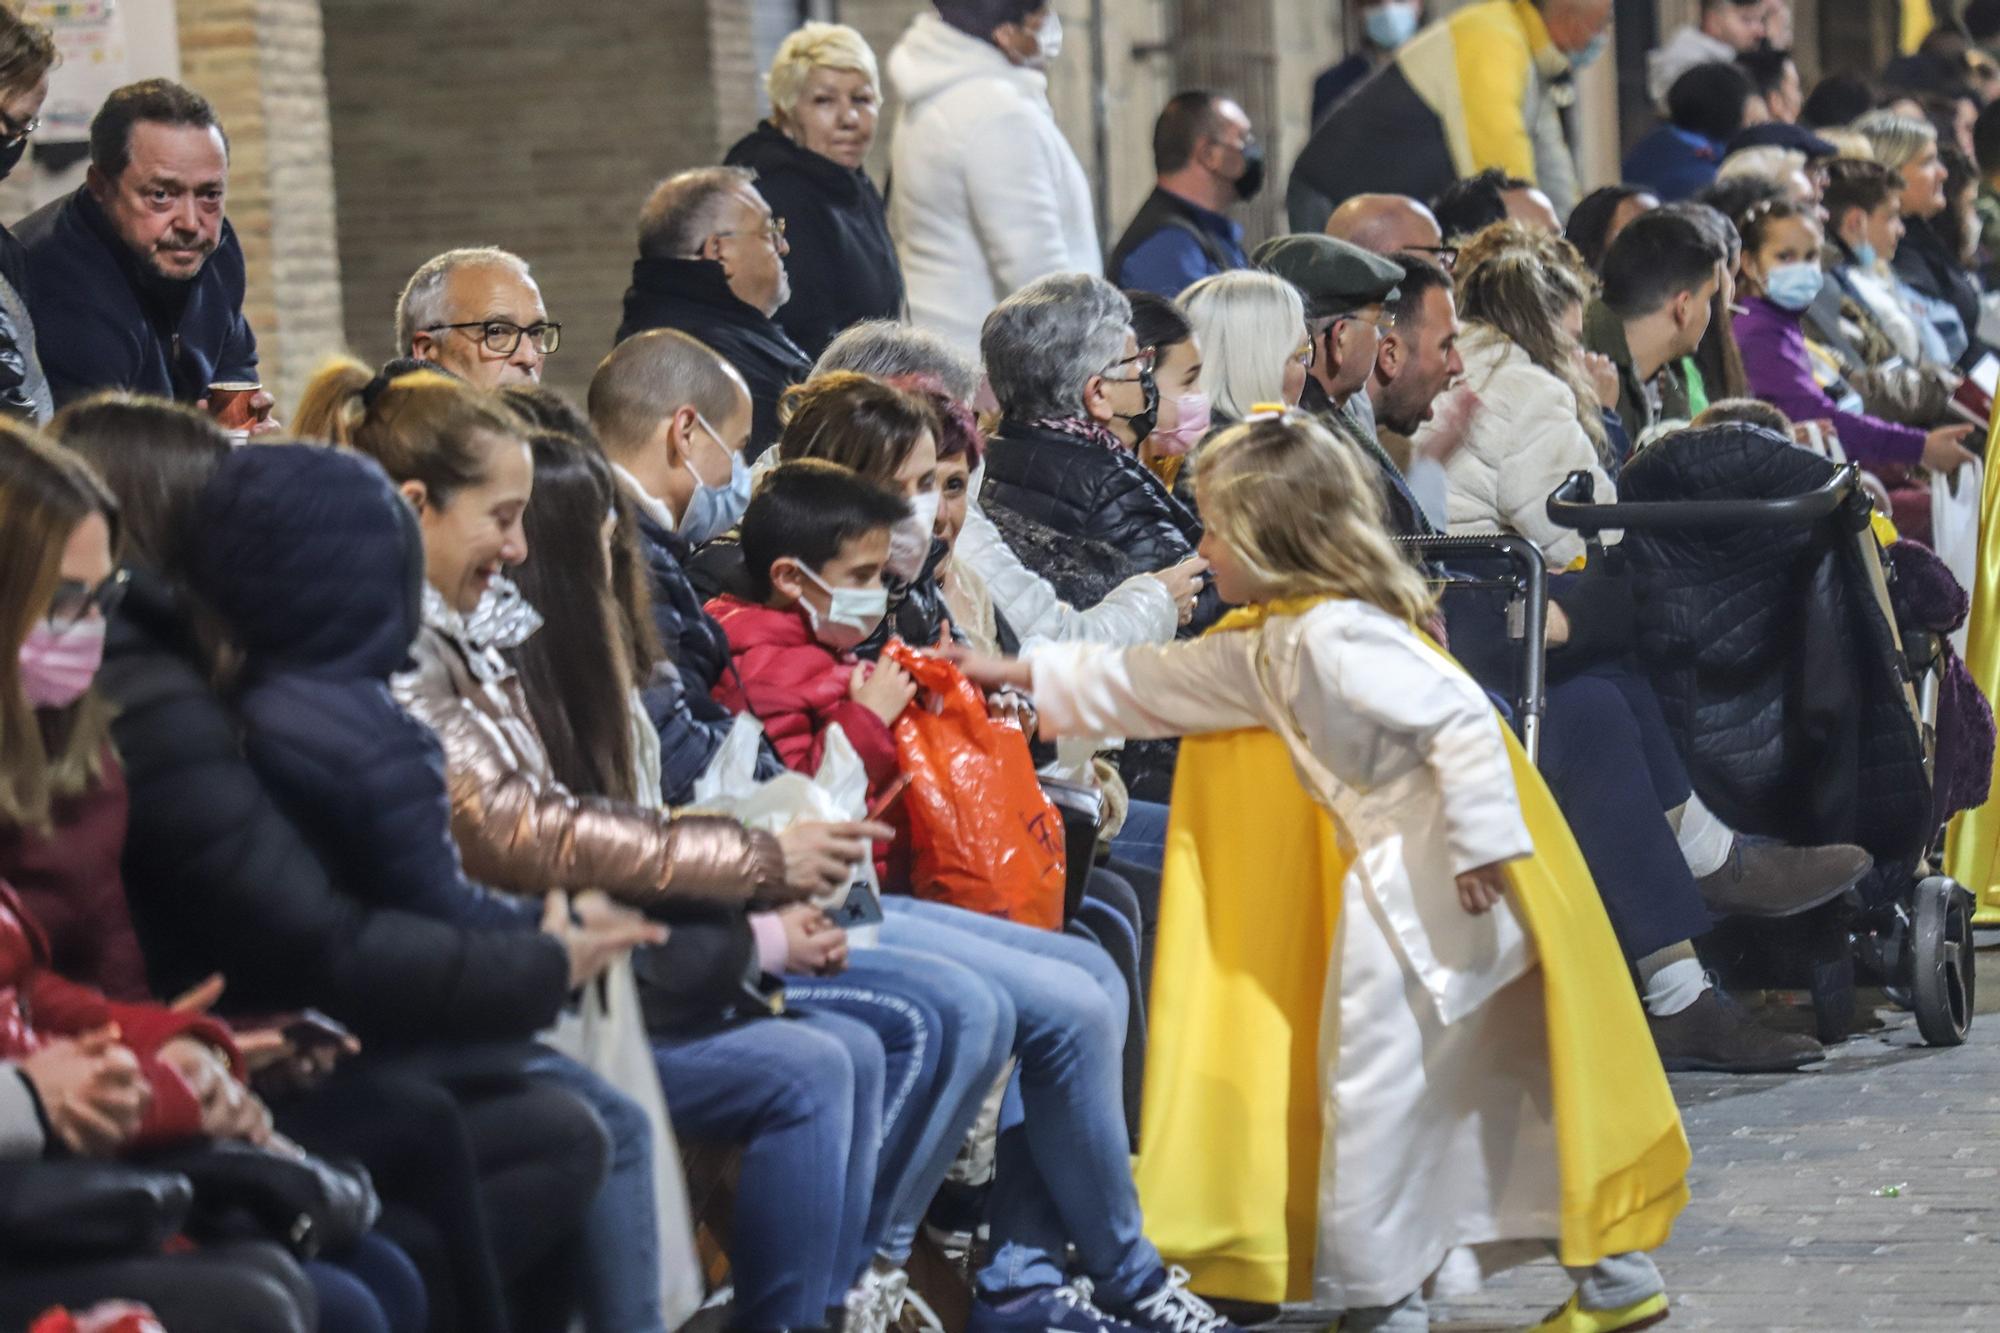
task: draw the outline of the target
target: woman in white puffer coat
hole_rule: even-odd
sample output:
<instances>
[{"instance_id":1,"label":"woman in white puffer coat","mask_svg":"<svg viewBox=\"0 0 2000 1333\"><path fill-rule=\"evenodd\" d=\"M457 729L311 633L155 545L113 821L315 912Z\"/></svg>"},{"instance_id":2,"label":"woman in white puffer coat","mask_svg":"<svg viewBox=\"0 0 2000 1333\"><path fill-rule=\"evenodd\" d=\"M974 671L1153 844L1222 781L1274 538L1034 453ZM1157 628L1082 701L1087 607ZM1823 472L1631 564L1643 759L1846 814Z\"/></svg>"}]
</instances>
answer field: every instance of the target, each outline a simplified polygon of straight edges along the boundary
<instances>
[{"instance_id":1,"label":"woman in white puffer coat","mask_svg":"<svg viewBox=\"0 0 2000 1333\"><path fill-rule=\"evenodd\" d=\"M1538 544L1552 570L1568 568L1585 553L1580 535L1552 523L1545 512L1548 495L1574 470L1592 473L1598 503L1614 503L1616 490L1605 468L1606 438L1600 403L1581 345L1582 317L1593 279L1568 242L1509 222L1489 227L1461 252L1458 267L1459 309L1467 327L1458 345L1466 368L1461 390L1478 399L1465 444L1446 464L1448 527L1453 534L1516 533ZM1435 419L1418 433L1420 449Z\"/></svg>"},{"instance_id":2,"label":"woman in white puffer coat","mask_svg":"<svg viewBox=\"0 0 2000 1333\"><path fill-rule=\"evenodd\" d=\"M888 79L901 105L892 141L888 220L904 275L911 320L944 336L962 352L977 356L982 321L998 302L1036 278L1064 271L1101 276L1102 257L1089 180L1052 114L1044 71L1060 47L1061 25L1049 0L934 0L937 13L919 13L887 58Z\"/></svg>"}]
</instances>

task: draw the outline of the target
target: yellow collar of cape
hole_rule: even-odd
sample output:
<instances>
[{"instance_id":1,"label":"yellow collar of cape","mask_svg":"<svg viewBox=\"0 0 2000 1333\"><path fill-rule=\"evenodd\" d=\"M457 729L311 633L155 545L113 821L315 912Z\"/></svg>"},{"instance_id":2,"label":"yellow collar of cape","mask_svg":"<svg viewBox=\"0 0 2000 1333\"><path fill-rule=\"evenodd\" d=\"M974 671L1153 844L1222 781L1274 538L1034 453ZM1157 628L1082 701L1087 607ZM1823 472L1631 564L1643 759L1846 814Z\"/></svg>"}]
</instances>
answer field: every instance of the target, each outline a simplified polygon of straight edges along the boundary
<instances>
[{"instance_id":1,"label":"yellow collar of cape","mask_svg":"<svg viewBox=\"0 0 2000 1333\"><path fill-rule=\"evenodd\" d=\"M1317 593L1273 599L1246 605L1233 609L1216 622L1207 632L1211 634L1252 630L1260 627L1272 619L1299 616L1328 601L1340 599L1333 593Z\"/></svg>"}]
</instances>

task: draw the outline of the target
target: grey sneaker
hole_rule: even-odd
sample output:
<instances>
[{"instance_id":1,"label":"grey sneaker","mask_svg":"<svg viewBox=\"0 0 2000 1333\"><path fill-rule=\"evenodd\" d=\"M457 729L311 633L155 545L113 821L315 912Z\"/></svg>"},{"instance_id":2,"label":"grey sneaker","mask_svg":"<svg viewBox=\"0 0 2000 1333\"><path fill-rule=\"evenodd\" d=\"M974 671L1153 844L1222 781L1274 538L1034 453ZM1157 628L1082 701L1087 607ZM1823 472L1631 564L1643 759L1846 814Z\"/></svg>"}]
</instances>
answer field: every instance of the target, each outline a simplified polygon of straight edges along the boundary
<instances>
[{"instance_id":1,"label":"grey sneaker","mask_svg":"<svg viewBox=\"0 0 2000 1333\"><path fill-rule=\"evenodd\" d=\"M1836 844L1813 847L1794 847L1769 840L1738 835L1724 866L1696 882L1701 895L1710 910L1721 916L1781 917L1794 915L1825 904L1855 886L1873 867L1872 857L1859 846Z\"/></svg>"}]
</instances>

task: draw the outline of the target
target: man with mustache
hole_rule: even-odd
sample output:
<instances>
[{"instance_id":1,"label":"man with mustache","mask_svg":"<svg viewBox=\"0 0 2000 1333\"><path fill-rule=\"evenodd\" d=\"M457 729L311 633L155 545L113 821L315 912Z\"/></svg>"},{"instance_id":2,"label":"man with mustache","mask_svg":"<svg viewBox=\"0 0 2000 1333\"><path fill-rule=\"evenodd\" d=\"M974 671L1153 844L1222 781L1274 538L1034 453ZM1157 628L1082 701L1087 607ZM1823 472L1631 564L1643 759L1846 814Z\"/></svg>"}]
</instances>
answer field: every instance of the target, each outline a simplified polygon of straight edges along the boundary
<instances>
[{"instance_id":1,"label":"man with mustache","mask_svg":"<svg viewBox=\"0 0 2000 1333\"><path fill-rule=\"evenodd\" d=\"M28 301L42 358L57 408L99 389L119 388L198 404L212 383L259 380L256 339L242 313L246 272L241 247L223 212L228 179L228 141L208 100L176 82L156 78L113 91L90 125L90 165L84 186L33 213L15 230L28 255ZM260 415L269 410L270 398L260 392L251 405Z\"/></svg>"}]
</instances>

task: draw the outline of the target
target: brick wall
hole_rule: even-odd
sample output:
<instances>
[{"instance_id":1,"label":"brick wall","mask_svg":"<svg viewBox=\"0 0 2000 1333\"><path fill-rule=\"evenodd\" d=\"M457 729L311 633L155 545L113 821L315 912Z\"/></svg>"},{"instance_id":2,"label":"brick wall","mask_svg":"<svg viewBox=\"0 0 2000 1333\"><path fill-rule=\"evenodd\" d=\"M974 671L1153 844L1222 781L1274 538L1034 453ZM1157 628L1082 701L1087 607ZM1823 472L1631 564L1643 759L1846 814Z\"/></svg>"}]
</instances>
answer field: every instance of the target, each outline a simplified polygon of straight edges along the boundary
<instances>
[{"instance_id":1,"label":"brick wall","mask_svg":"<svg viewBox=\"0 0 2000 1333\"><path fill-rule=\"evenodd\" d=\"M659 0L549 4L542 0L323 0L348 342L371 363L389 356L394 299L411 271L427 257L454 246L494 244L521 254L536 270L551 316L564 324L564 347L547 367L550 383L579 392L611 342L634 256L637 210L654 183L677 169L710 162L755 119L747 0Z\"/></svg>"},{"instance_id":2,"label":"brick wall","mask_svg":"<svg viewBox=\"0 0 2000 1333\"><path fill-rule=\"evenodd\" d=\"M176 0L183 80L211 99L232 140L229 216L243 246L249 276L245 311L258 335L264 380L287 410L314 364L342 342L342 319L319 4L314 0Z\"/></svg>"}]
</instances>

